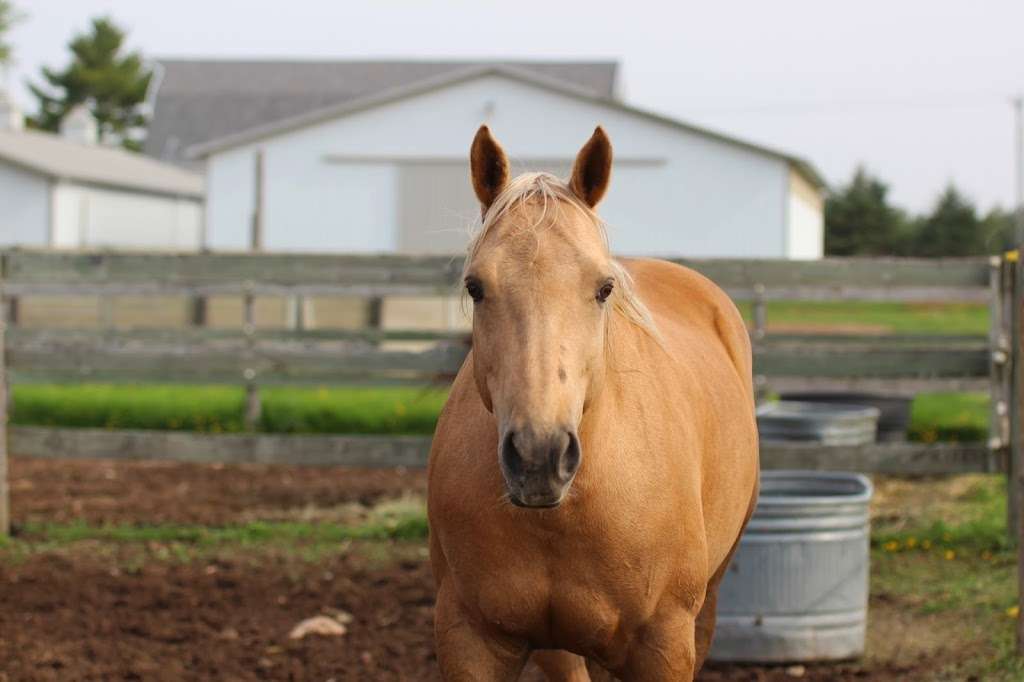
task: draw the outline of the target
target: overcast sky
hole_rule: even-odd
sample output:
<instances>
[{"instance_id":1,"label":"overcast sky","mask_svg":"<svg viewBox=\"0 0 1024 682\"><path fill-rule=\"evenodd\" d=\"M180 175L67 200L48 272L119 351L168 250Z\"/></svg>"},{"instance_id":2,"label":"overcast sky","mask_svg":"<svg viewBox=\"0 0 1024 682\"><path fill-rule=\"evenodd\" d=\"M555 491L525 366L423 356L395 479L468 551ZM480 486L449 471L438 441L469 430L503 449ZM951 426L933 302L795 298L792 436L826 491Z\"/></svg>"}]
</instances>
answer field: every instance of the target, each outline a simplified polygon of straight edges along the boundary
<instances>
[{"instance_id":1,"label":"overcast sky","mask_svg":"<svg viewBox=\"0 0 1024 682\"><path fill-rule=\"evenodd\" d=\"M26 105L32 102L22 82L37 75L41 65L63 66L68 38L96 15L108 14L129 31L131 46L150 56L334 58L432 57L489 58L607 58L619 60L624 97L629 103L807 157L833 183L845 182L859 162L891 183L894 201L915 210L927 209L944 186L952 180L986 209L995 204L1012 206L1014 191L1012 94L1024 92L1024 0L802 0L687 2L632 0L610 3L561 0L494 2L486 0L274 0L14 0L29 16L12 34L18 62L8 78Z\"/></svg>"}]
</instances>

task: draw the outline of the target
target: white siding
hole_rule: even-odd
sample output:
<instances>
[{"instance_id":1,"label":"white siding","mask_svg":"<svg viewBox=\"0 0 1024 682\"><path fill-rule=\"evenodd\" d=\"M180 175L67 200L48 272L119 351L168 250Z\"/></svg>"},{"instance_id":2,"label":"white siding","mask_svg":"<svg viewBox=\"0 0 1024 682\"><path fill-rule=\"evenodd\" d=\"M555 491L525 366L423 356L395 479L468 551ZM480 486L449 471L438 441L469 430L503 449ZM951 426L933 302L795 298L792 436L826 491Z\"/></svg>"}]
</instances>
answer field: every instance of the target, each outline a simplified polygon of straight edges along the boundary
<instances>
[{"instance_id":1,"label":"white siding","mask_svg":"<svg viewBox=\"0 0 1024 682\"><path fill-rule=\"evenodd\" d=\"M266 155L266 243L268 248L325 251L384 251L398 249L398 185L394 168L405 163L464 163L473 134L485 118L514 159L571 160L597 124L605 125L621 162L615 166L611 189L600 211L611 226L612 247L618 252L631 254L751 257L786 257L789 164L782 160L601 104L587 102L493 75L356 113L212 156L207 165L208 225L211 247L242 248L246 245L252 207L253 153L263 147ZM474 214L474 206L454 206L440 208L451 215L451 224L429 229L464 229L462 216Z\"/></svg>"},{"instance_id":2,"label":"white siding","mask_svg":"<svg viewBox=\"0 0 1024 682\"><path fill-rule=\"evenodd\" d=\"M50 192L48 179L14 166L0 162L0 246L46 246L49 239Z\"/></svg>"},{"instance_id":3,"label":"white siding","mask_svg":"<svg viewBox=\"0 0 1024 682\"><path fill-rule=\"evenodd\" d=\"M824 256L824 232L823 199L820 192L811 186L795 172L791 171L789 186L787 226L787 248L786 257L793 259L818 259Z\"/></svg>"},{"instance_id":4,"label":"white siding","mask_svg":"<svg viewBox=\"0 0 1024 682\"><path fill-rule=\"evenodd\" d=\"M107 189L69 183L59 183L55 189L54 246L67 248L96 247L183 250L196 250L201 244L203 215L201 203L196 200Z\"/></svg>"}]
</instances>

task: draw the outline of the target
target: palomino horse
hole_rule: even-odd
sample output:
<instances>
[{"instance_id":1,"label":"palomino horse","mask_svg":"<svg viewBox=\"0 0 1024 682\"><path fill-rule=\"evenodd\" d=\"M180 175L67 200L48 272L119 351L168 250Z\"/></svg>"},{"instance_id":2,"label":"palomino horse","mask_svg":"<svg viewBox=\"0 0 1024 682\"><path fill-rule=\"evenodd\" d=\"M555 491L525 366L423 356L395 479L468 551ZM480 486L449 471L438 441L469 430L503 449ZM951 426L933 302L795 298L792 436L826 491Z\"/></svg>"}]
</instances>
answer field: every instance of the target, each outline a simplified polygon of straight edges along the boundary
<instances>
[{"instance_id":1,"label":"palomino horse","mask_svg":"<svg viewBox=\"0 0 1024 682\"><path fill-rule=\"evenodd\" d=\"M471 181L484 212L482 228L470 246L463 275L474 304L472 350L455 381L434 438L428 484L431 559L438 587L435 628L438 661L445 681L516 680L531 654L550 680L589 680L586 658L624 680L691 680L702 665L714 633L717 588L757 498L758 450L751 373L751 352L745 324L729 298L709 280L686 268L658 260L615 260L610 256L603 225L593 210L609 186L612 149L600 127L578 154L568 184L546 174L527 174L510 181L507 158L486 127L480 128L471 148Z\"/></svg>"}]
</instances>

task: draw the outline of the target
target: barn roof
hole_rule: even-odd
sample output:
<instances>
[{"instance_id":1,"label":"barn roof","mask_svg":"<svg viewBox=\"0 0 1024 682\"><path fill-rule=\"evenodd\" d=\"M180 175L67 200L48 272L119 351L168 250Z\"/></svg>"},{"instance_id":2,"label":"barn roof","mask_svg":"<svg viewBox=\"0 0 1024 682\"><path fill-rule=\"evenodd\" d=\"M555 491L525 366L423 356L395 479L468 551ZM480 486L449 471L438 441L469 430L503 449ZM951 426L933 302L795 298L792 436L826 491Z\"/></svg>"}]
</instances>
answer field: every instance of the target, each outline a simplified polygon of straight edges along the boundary
<instances>
[{"instance_id":1,"label":"barn roof","mask_svg":"<svg viewBox=\"0 0 1024 682\"><path fill-rule=\"evenodd\" d=\"M51 133L29 130L15 131L0 131L0 160L55 179L63 179L133 191L198 198L202 198L204 194L203 180L201 175L122 149L73 142Z\"/></svg>"},{"instance_id":2,"label":"barn roof","mask_svg":"<svg viewBox=\"0 0 1024 682\"><path fill-rule=\"evenodd\" d=\"M474 68L496 66L500 62L434 61L271 61L183 60L162 59L157 62L154 111L145 146L148 155L174 162L186 162L185 150L189 147L333 106L343 105L404 87ZM520 61L508 65L583 89L598 97L611 98L615 96L617 63L605 61L542 62Z\"/></svg>"},{"instance_id":3,"label":"barn roof","mask_svg":"<svg viewBox=\"0 0 1024 682\"><path fill-rule=\"evenodd\" d=\"M811 163L800 157L648 111L596 93L588 88L575 85L534 72L503 64L470 67L429 78L357 99L327 106L266 124L247 129L184 150L189 158L198 158L333 119L492 74L499 75L578 99L609 107L676 129L699 135L784 161L816 188L824 189L827 183Z\"/></svg>"}]
</instances>

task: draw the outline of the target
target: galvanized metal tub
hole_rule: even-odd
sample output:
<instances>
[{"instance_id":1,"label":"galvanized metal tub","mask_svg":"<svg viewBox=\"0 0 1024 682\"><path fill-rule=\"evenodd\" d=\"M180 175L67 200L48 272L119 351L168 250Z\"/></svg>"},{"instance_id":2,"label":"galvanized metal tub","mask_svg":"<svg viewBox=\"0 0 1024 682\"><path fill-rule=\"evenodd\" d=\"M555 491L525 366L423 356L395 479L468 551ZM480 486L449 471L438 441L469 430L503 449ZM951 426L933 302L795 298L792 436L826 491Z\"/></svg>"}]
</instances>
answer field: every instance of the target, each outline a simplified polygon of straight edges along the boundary
<instances>
[{"instance_id":1,"label":"galvanized metal tub","mask_svg":"<svg viewBox=\"0 0 1024 682\"><path fill-rule=\"evenodd\" d=\"M779 397L783 401L830 403L848 405L860 405L878 408L880 412L877 427L877 441L882 442L896 442L905 440L910 421L913 398L909 396L843 391L806 391L802 392L782 392Z\"/></svg>"},{"instance_id":2,"label":"galvanized metal tub","mask_svg":"<svg viewBox=\"0 0 1024 682\"><path fill-rule=\"evenodd\" d=\"M875 442L880 412L878 408L868 406L786 401L762 404L757 409L757 420L760 438L767 441L800 441L813 442L825 445L860 445Z\"/></svg>"},{"instance_id":3,"label":"galvanized metal tub","mask_svg":"<svg viewBox=\"0 0 1024 682\"><path fill-rule=\"evenodd\" d=\"M870 481L861 474L803 471L762 471L759 502L719 590L717 628L710 656L712 660L743 662L782 662L836 660L858 657L864 650L869 578L869 504L873 491Z\"/></svg>"}]
</instances>

